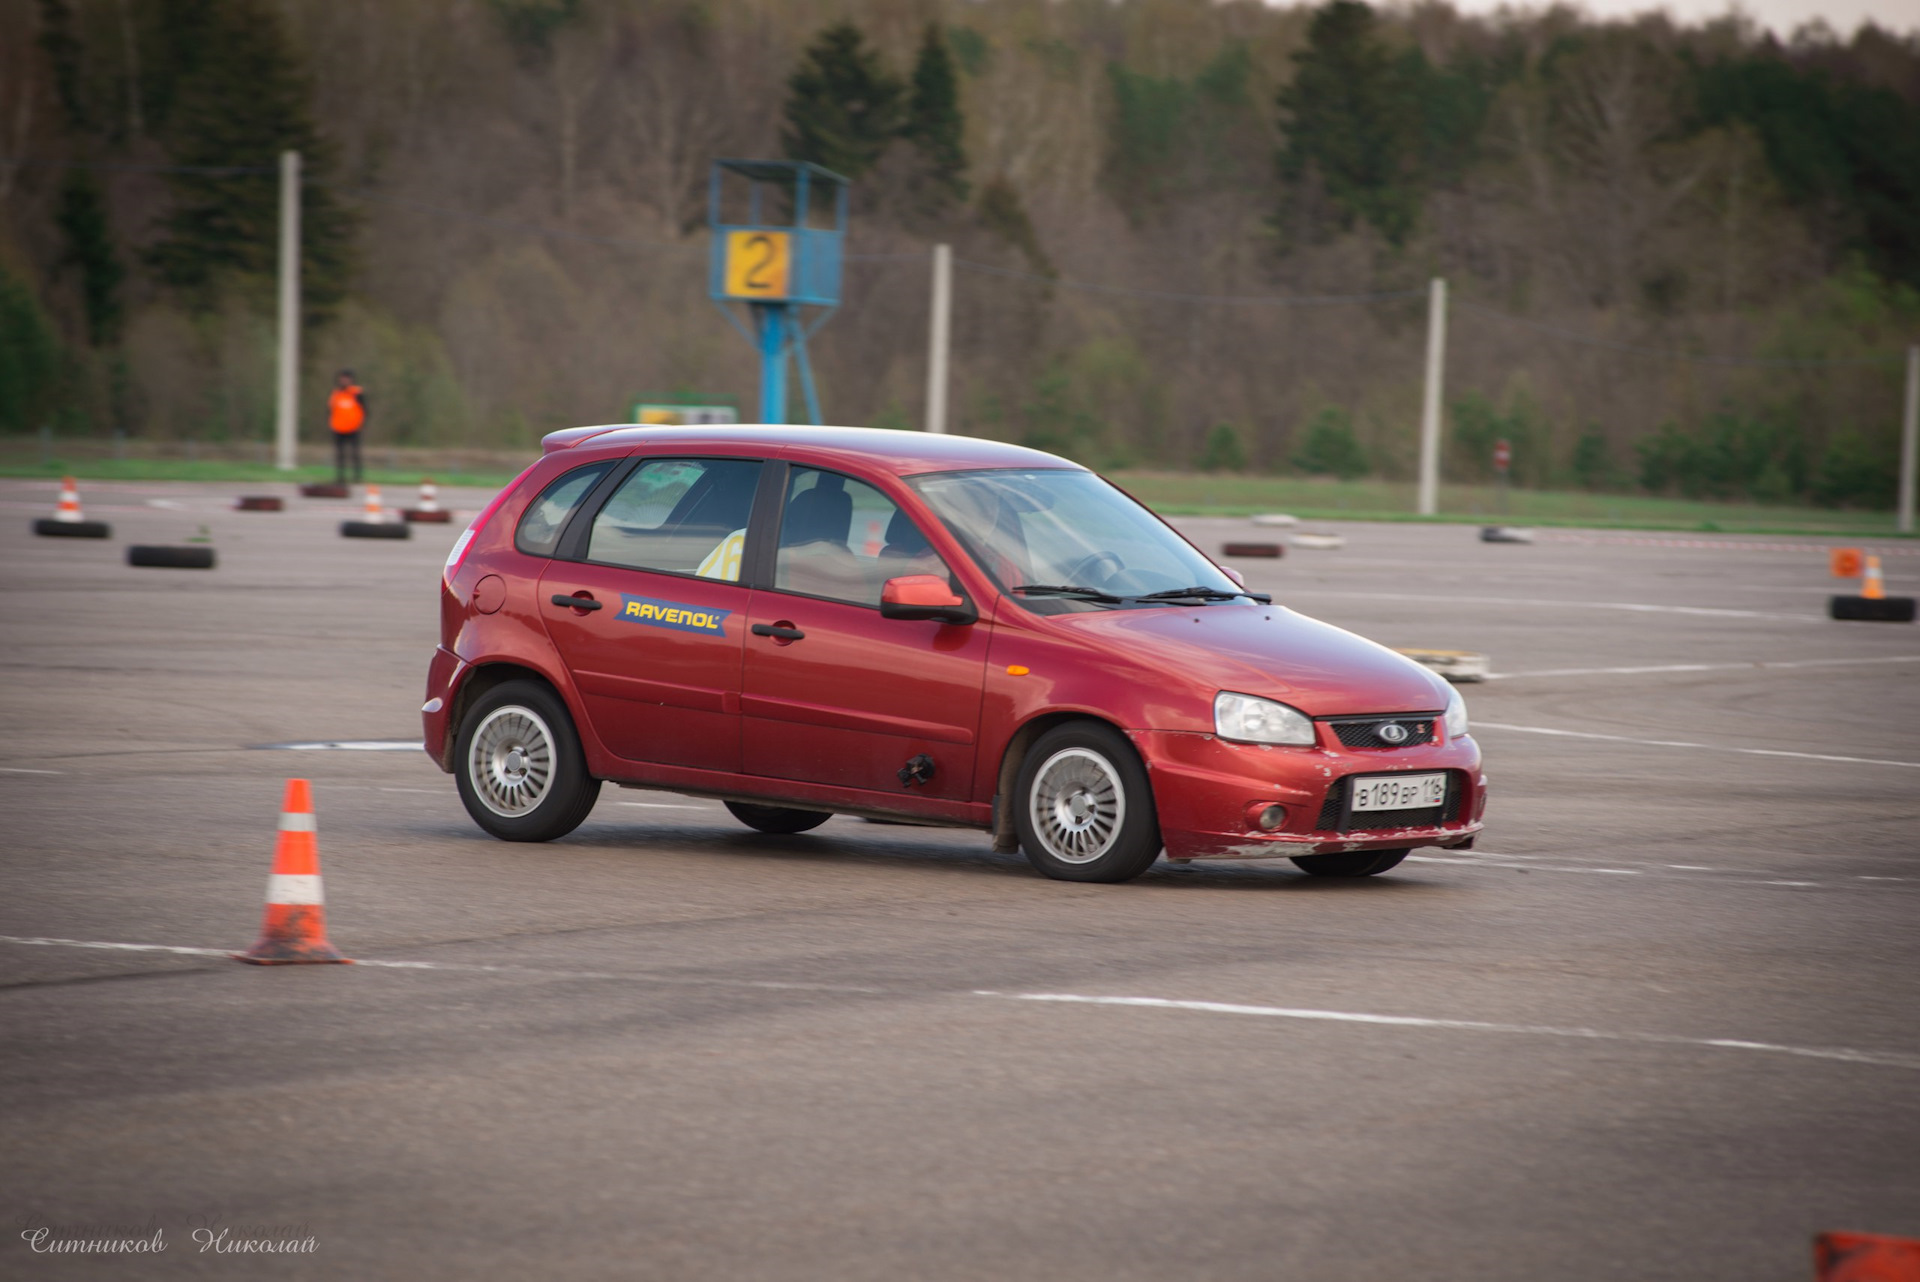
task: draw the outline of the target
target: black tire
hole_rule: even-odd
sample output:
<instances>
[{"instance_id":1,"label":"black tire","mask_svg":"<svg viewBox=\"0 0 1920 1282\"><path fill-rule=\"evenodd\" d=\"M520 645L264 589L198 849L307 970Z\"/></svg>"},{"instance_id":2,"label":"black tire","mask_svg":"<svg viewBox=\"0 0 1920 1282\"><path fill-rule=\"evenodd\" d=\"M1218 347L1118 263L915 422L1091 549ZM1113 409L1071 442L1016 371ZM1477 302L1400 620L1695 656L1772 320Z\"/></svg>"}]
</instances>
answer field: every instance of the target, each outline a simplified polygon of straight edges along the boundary
<instances>
[{"instance_id":1,"label":"black tire","mask_svg":"<svg viewBox=\"0 0 1920 1282\"><path fill-rule=\"evenodd\" d=\"M85 520L79 521L62 521L50 518L41 518L34 521L33 529L36 535L47 537L58 537L104 539L111 537L111 527L105 522Z\"/></svg>"},{"instance_id":2,"label":"black tire","mask_svg":"<svg viewBox=\"0 0 1920 1282\"><path fill-rule=\"evenodd\" d=\"M1292 862L1302 870L1313 876L1351 878L1371 876L1386 872L1399 865L1410 852L1406 849L1362 851L1291 857Z\"/></svg>"},{"instance_id":3,"label":"black tire","mask_svg":"<svg viewBox=\"0 0 1920 1282\"><path fill-rule=\"evenodd\" d=\"M450 523L452 513L446 509L427 510L415 509L405 509L403 515L405 520L414 523Z\"/></svg>"},{"instance_id":4,"label":"black tire","mask_svg":"<svg viewBox=\"0 0 1920 1282\"><path fill-rule=\"evenodd\" d=\"M1079 882L1123 882L1141 875L1156 861L1162 845L1149 778L1135 751L1122 735L1102 722L1074 721L1047 730L1031 745L1018 772L1013 801L1015 827L1023 850L1034 867L1049 878Z\"/></svg>"},{"instance_id":5,"label":"black tire","mask_svg":"<svg viewBox=\"0 0 1920 1282\"><path fill-rule=\"evenodd\" d=\"M238 497L234 503L235 510L258 512L279 512L284 510L284 500L279 496L248 495Z\"/></svg>"},{"instance_id":6,"label":"black tire","mask_svg":"<svg viewBox=\"0 0 1920 1282\"><path fill-rule=\"evenodd\" d=\"M136 567L194 569L214 569L216 563L215 550L210 546L131 545L127 549L127 564Z\"/></svg>"},{"instance_id":7,"label":"black tire","mask_svg":"<svg viewBox=\"0 0 1920 1282\"><path fill-rule=\"evenodd\" d=\"M1914 622L1916 615L1916 600L1910 597L1888 597L1876 598L1842 595L1830 598L1829 611L1830 617L1836 620L1859 621Z\"/></svg>"},{"instance_id":8,"label":"black tire","mask_svg":"<svg viewBox=\"0 0 1920 1282\"><path fill-rule=\"evenodd\" d=\"M817 828L833 817L832 812L759 805L727 801L724 806L742 823L760 832L772 834L797 834Z\"/></svg>"},{"instance_id":9,"label":"black tire","mask_svg":"<svg viewBox=\"0 0 1920 1282\"><path fill-rule=\"evenodd\" d=\"M411 527L404 522L345 521L341 523L340 531L343 537L353 538L405 540L411 538Z\"/></svg>"},{"instance_id":10,"label":"black tire","mask_svg":"<svg viewBox=\"0 0 1920 1282\"><path fill-rule=\"evenodd\" d=\"M300 489L302 496L312 498L346 499L351 496L349 489L345 484L329 483L301 484Z\"/></svg>"},{"instance_id":11,"label":"black tire","mask_svg":"<svg viewBox=\"0 0 1920 1282\"><path fill-rule=\"evenodd\" d=\"M578 737L565 704L543 683L520 680L505 682L483 693L465 713L455 746L454 771L459 794L470 815L481 828L502 841L544 842L569 834L589 815L598 796L602 781L589 776Z\"/></svg>"}]
</instances>

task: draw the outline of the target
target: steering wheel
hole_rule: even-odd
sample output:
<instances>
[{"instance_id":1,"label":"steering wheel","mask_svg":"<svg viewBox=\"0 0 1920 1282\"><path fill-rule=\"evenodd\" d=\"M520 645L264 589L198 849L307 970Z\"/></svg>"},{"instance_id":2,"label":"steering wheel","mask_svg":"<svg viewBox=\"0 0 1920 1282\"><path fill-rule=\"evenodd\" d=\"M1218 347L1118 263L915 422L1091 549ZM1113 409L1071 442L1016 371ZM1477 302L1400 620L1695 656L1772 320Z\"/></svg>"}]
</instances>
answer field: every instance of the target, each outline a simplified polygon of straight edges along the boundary
<instances>
[{"instance_id":1,"label":"steering wheel","mask_svg":"<svg viewBox=\"0 0 1920 1282\"><path fill-rule=\"evenodd\" d=\"M1077 562L1066 573L1065 579L1067 583L1095 587L1100 586L1125 567L1123 559L1112 551L1101 551L1089 555Z\"/></svg>"}]
</instances>

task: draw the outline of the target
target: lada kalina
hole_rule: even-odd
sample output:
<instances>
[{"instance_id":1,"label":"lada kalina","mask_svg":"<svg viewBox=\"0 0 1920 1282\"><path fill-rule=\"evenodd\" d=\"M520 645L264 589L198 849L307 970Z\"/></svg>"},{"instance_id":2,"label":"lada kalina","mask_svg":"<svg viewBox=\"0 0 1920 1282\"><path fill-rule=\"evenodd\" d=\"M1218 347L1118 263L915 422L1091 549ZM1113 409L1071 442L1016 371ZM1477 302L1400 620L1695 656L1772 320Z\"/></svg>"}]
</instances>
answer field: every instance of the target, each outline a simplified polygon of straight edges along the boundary
<instances>
[{"instance_id":1,"label":"lada kalina","mask_svg":"<svg viewBox=\"0 0 1920 1282\"><path fill-rule=\"evenodd\" d=\"M1054 879L1113 882L1139 876L1163 851L1173 860L1285 857L1315 876L1358 877L1390 870L1417 846L1468 847L1480 828L1487 787L1461 697L1439 678L1390 650L1253 593L1151 512L1094 473L1065 459L1005 443L899 431L795 426L674 428L626 426L570 429L546 437L544 455L496 497L454 546L442 576L440 644L429 663L424 742L481 828L508 841L550 841L582 823L604 782L720 799L740 822L765 833L803 833L837 813L980 829Z\"/></svg>"}]
</instances>

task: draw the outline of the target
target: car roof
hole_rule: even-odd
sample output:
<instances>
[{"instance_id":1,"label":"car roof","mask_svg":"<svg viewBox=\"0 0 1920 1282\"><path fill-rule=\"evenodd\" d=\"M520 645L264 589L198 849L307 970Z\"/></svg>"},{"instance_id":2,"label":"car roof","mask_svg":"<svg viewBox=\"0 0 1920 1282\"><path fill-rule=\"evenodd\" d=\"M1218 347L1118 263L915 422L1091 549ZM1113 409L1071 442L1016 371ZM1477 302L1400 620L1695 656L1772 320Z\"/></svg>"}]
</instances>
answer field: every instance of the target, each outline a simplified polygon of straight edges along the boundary
<instances>
[{"instance_id":1,"label":"car roof","mask_svg":"<svg viewBox=\"0 0 1920 1282\"><path fill-rule=\"evenodd\" d=\"M581 447L650 445L692 450L719 445L756 445L784 458L855 462L899 475L979 468L1038 467L1086 470L1070 460L1019 445L973 437L876 428L797 425L706 425L672 426L619 424L561 430L542 438L546 453Z\"/></svg>"}]
</instances>

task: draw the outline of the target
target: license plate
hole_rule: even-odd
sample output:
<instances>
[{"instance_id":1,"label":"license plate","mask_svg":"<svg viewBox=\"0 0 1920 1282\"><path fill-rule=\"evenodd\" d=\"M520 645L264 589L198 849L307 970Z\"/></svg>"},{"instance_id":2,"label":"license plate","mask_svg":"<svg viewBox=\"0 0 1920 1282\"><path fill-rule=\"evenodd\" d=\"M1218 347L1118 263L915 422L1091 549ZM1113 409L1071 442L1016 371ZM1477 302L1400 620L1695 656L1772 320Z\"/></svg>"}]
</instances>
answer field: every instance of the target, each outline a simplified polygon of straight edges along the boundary
<instances>
[{"instance_id":1,"label":"license plate","mask_svg":"<svg viewBox=\"0 0 1920 1282\"><path fill-rule=\"evenodd\" d=\"M1446 794L1446 776L1444 772L1424 774L1358 777L1351 781L1351 811L1355 813L1437 807L1445 802Z\"/></svg>"}]
</instances>

